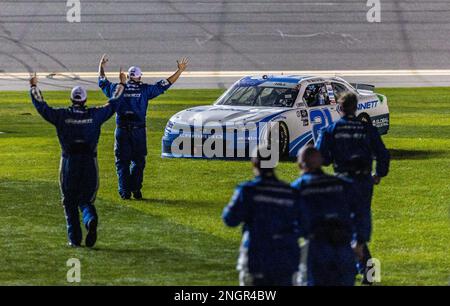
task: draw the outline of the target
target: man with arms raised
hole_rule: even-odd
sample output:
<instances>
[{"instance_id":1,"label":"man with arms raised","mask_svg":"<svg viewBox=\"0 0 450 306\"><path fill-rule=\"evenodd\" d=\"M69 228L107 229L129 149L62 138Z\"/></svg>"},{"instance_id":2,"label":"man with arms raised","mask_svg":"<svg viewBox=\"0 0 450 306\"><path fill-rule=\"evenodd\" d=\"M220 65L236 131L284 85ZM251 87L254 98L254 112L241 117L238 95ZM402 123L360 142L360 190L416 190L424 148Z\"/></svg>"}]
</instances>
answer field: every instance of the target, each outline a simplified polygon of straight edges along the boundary
<instances>
[{"instance_id":1,"label":"man with arms raised","mask_svg":"<svg viewBox=\"0 0 450 306\"><path fill-rule=\"evenodd\" d=\"M79 86L74 87L71 92L71 106L67 108L53 108L46 103L37 85L38 81L36 74L30 79L31 88L30 93L33 104L40 115L47 121L56 127L57 134L62 150L60 169L60 188L67 224L67 230L70 247L81 247L82 233L80 224L79 209L82 213L82 219L87 231L85 242L86 247L93 247L97 239L97 233L98 217L94 203L99 185L99 179L97 159L97 148L102 124L111 117L119 106L126 79L125 74L120 73L121 84L115 87L115 92L111 94L112 97L105 106L86 108L87 94L85 89Z\"/></svg>"},{"instance_id":2,"label":"man with arms raised","mask_svg":"<svg viewBox=\"0 0 450 306\"><path fill-rule=\"evenodd\" d=\"M116 167L118 178L118 190L122 199L130 199L132 193L135 199L142 199L142 195L141 191L147 152L146 131L146 118L148 102L166 91L170 86L176 82L181 74L187 67L188 62L187 58L177 61L178 69L175 73L165 80L161 80L155 84L146 84L141 81L142 73L141 68L133 66L128 69L128 80L125 86L124 93L124 99L117 111L116 122L117 126L115 134L115 147ZM115 91L117 83L111 83L106 77L104 68L108 60L104 54L99 62L99 80L98 85L109 99Z\"/></svg>"}]
</instances>

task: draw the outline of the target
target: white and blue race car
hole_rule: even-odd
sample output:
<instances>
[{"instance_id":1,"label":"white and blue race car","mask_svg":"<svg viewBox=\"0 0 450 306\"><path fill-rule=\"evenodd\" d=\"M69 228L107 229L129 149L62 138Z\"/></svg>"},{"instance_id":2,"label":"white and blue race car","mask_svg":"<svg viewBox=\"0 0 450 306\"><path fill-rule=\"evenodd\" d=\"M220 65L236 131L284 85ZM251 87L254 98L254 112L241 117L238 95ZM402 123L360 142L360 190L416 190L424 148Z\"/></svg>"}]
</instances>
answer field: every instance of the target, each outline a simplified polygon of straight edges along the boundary
<instances>
[{"instance_id":1,"label":"white and blue race car","mask_svg":"<svg viewBox=\"0 0 450 306\"><path fill-rule=\"evenodd\" d=\"M336 101L342 93L349 91L357 95L358 99L358 107L357 116L362 120L369 122L378 128L380 134L387 134L389 127L389 113L387 98L383 95L374 93L374 86L361 84L351 84L339 77L323 78L324 77L280 76L248 76L241 79L229 88L213 105L193 107L182 111L172 116L166 126L164 135L162 139L162 157L195 157L210 158L219 157L232 158L249 156L248 146L251 141L267 140L270 136L270 129L266 128L269 123L277 122L279 134L279 156L296 156L298 151L307 144L315 141L320 130L340 118ZM223 148L223 156L213 156L206 154L202 151L206 141L211 145L211 140L217 141Z\"/></svg>"}]
</instances>

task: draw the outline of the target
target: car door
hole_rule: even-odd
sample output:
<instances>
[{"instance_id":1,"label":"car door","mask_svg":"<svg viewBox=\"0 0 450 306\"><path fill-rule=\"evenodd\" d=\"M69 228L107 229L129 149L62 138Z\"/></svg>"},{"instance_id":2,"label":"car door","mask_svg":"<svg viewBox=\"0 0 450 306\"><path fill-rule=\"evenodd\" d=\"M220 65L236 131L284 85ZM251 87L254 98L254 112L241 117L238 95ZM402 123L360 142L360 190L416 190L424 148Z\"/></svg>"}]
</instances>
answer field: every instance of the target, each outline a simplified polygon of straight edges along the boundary
<instances>
[{"instance_id":1,"label":"car door","mask_svg":"<svg viewBox=\"0 0 450 306\"><path fill-rule=\"evenodd\" d=\"M336 117L336 103L333 91L331 85L324 82L318 82L316 83L308 84L305 90L302 98L304 102L307 106L309 114L309 118L311 125L311 129L314 141L316 141L318 136L321 129L329 125L333 122Z\"/></svg>"}]
</instances>

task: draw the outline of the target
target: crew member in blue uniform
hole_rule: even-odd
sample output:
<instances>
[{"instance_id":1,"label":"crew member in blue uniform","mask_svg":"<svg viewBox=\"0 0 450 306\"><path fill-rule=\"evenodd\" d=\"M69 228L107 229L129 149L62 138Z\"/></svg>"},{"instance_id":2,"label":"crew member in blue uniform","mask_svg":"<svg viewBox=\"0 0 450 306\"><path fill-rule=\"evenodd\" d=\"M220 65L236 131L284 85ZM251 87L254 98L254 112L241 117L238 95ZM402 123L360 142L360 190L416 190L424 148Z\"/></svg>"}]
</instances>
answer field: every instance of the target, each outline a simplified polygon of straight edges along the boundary
<instances>
[{"instance_id":1,"label":"crew member in blue uniform","mask_svg":"<svg viewBox=\"0 0 450 306\"><path fill-rule=\"evenodd\" d=\"M146 84L141 81L142 72L140 68L134 66L129 68L128 73L128 80L125 87L124 99L117 111L116 121L117 127L115 133L115 147L116 167L118 178L118 187L119 193L122 199L130 199L132 193L135 199L142 199L142 194L141 190L143 182L143 178L147 152L146 123L146 115L149 100L155 98L169 89L171 85L175 83L183 71L186 69L188 62L187 58L177 61L178 69L174 74L165 80L161 80L155 84ZM105 74L104 67L108 60L104 54L99 65L99 86L107 97L111 98L118 83L112 83L106 78Z\"/></svg>"},{"instance_id":2,"label":"crew member in blue uniform","mask_svg":"<svg viewBox=\"0 0 450 306\"><path fill-rule=\"evenodd\" d=\"M82 238L82 233L80 222L79 209L82 213L82 219L87 231L85 242L86 247L93 247L97 239L97 233L98 217L94 203L99 185L97 158L97 148L102 124L113 115L120 103L124 85L118 85L112 99L104 106L91 108L86 107L87 94L85 89L79 86L73 88L71 94L72 107L64 108L52 108L45 101L37 85L38 81L35 73L30 80L31 89L30 93L33 104L40 115L47 121L56 127L57 134L62 150L60 169L60 187L62 195L62 202L66 216L69 245L75 247L81 246ZM122 73L121 82L126 82L126 76Z\"/></svg>"},{"instance_id":3,"label":"crew member in blue uniform","mask_svg":"<svg viewBox=\"0 0 450 306\"><path fill-rule=\"evenodd\" d=\"M358 120L356 116L357 106L357 98L355 94L351 93L345 93L338 101L342 118L322 130L317 141L316 146L323 156L325 165L333 164L334 170L336 174L351 178L360 194L361 204L365 212L363 216L365 224L371 228L371 203L374 184L379 184L382 177L388 175L390 157L389 153L384 144L376 128L372 124ZM367 262L371 257L367 244L360 241L357 248L362 248L364 255L359 264L360 271L363 275L363 284L371 284L367 279ZM374 157L376 161L375 173L372 176L372 166Z\"/></svg>"},{"instance_id":4,"label":"crew member in blue uniform","mask_svg":"<svg viewBox=\"0 0 450 306\"><path fill-rule=\"evenodd\" d=\"M301 177L292 183L292 187L298 190L301 215L300 223L302 235L307 242L304 247L308 252L302 252L302 259L306 262L307 272L307 286L354 286L356 271L355 253L352 247L352 240L356 238L360 242L368 241L370 230L361 218L362 211L358 199L358 195L355 191L353 185L349 180L325 174L322 170L322 158L320 152L312 146L307 146L300 152L298 160L299 166L302 171Z\"/></svg>"},{"instance_id":5,"label":"crew member in blue uniform","mask_svg":"<svg viewBox=\"0 0 450 306\"><path fill-rule=\"evenodd\" d=\"M273 168L262 168L261 158L253 158L252 161L255 178L238 186L229 204L225 208L222 216L226 225L233 227L243 224L243 236L237 268L240 273L240 285L259 285L288 286L295 284L299 261L299 247L298 243L299 233L299 206L295 190L277 178Z\"/></svg>"}]
</instances>

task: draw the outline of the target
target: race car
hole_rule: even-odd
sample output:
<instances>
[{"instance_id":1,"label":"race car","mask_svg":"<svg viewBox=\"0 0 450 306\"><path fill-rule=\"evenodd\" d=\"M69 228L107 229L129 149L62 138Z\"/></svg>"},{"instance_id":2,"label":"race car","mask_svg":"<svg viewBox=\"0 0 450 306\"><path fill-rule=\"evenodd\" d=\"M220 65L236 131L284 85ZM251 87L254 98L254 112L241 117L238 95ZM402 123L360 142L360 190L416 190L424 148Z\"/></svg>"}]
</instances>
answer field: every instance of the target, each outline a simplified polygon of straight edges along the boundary
<instances>
[{"instance_id":1,"label":"race car","mask_svg":"<svg viewBox=\"0 0 450 306\"><path fill-rule=\"evenodd\" d=\"M162 142L162 157L238 158L251 156L251 144L264 142L270 145L271 127L276 125L278 138L276 142L280 157L295 157L300 149L307 144L316 141L320 130L340 118L339 107L336 101L345 92L350 91L358 96L358 118L371 124L378 128L380 134L387 134L389 127L389 112L387 98L383 95L374 92L374 86L362 84L351 84L339 77L314 77L291 75L264 75L262 76L246 76L235 83L210 106L198 106L181 111L171 117L166 126ZM204 149L206 145L213 149L213 154Z\"/></svg>"}]
</instances>

